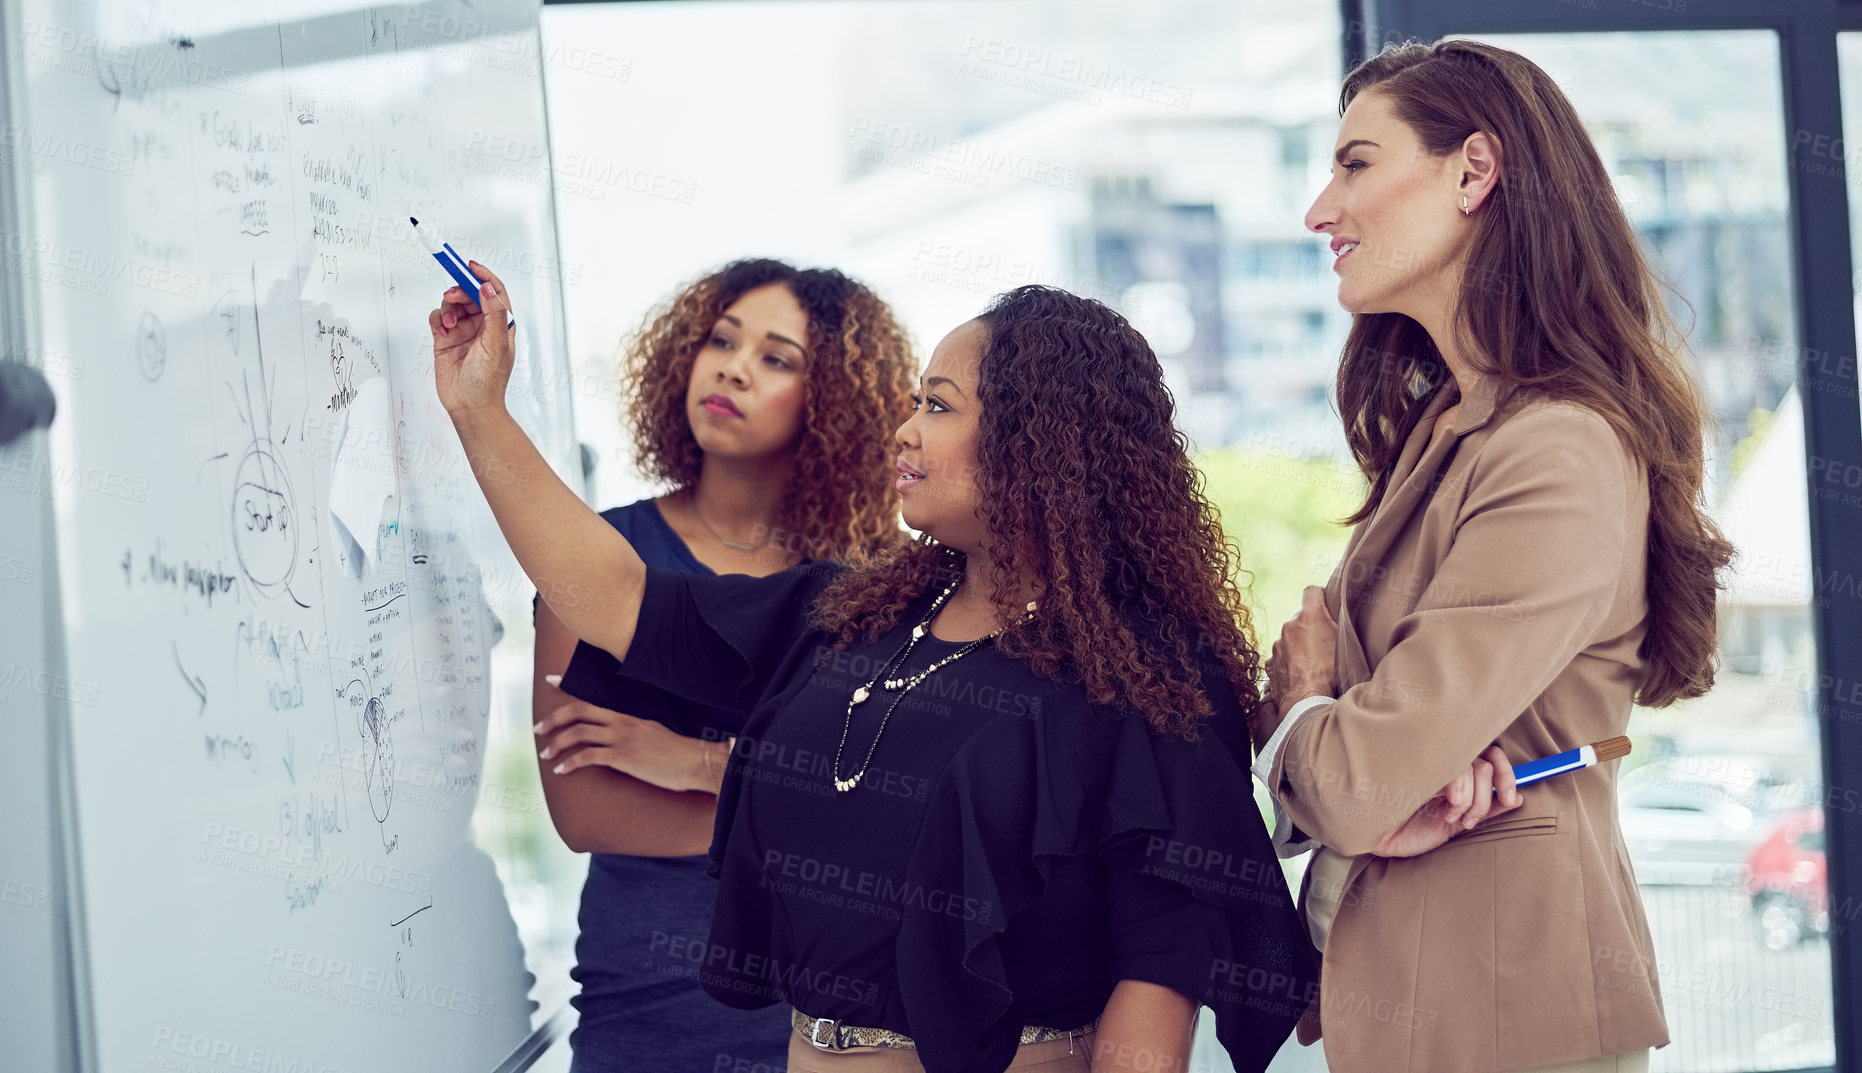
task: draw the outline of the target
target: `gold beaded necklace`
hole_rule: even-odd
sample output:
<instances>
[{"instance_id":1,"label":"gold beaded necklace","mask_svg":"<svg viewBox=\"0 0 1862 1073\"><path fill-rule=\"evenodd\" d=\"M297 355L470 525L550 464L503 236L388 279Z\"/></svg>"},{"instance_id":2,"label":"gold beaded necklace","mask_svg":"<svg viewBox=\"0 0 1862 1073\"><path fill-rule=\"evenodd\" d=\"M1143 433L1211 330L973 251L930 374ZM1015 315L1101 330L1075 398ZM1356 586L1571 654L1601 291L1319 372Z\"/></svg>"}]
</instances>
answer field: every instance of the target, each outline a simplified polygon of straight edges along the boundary
<instances>
[{"instance_id":1,"label":"gold beaded necklace","mask_svg":"<svg viewBox=\"0 0 1862 1073\"><path fill-rule=\"evenodd\" d=\"M885 678L897 668L901 668L919 639L927 633L930 622L964 580L960 577L950 583L934 601L919 624L914 626L908 639L867 683L855 689L848 704L844 727L836 752L833 769L835 790L844 794L856 787L866 772L889 718L910 691L933 673L997 637L1000 629L973 641L908 678ZM858 770L846 778L840 776L842 754L851 726L854 707L870 698L875 684L898 695L883 715L873 740ZM1027 613L1031 618L1037 605L1033 600L1027 604Z\"/></svg>"}]
</instances>

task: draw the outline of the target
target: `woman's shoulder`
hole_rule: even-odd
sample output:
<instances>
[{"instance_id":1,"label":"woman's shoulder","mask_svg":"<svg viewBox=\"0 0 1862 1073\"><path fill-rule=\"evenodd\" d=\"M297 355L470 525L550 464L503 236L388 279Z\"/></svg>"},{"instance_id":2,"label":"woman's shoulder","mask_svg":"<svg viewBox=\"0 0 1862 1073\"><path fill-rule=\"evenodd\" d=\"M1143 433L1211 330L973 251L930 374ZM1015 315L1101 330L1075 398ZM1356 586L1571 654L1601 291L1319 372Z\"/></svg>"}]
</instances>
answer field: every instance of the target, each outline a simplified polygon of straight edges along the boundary
<instances>
[{"instance_id":1,"label":"woman's shoulder","mask_svg":"<svg viewBox=\"0 0 1862 1073\"><path fill-rule=\"evenodd\" d=\"M601 518L632 541L645 528L661 529L665 524L655 497L646 497L627 504L609 508L600 512Z\"/></svg>"},{"instance_id":2,"label":"woman's shoulder","mask_svg":"<svg viewBox=\"0 0 1862 1073\"><path fill-rule=\"evenodd\" d=\"M625 537L648 566L692 574L716 573L713 569L699 560L662 510L657 497L647 497L622 506L611 508L601 513L602 518Z\"/></svg>"},{"instance_id":3,"label":"woman's shoulder","mask_svg":"<svg viewBox=\"0 0 1862 1073\"><path fill-rule=\"evenodd\" d=\"M1207 699L1211 713L1200 725L1240 718L1243 702L1229 676L1228 668L1211 631L1180 621L1174 623L1168 633L1181 639L1188 660L1179 665L1180 654L1177 645L1167 634L1165 625L1148 616L1128 610L1125 617L1138 641L1153 658L1177 669L1190 671L1193 683ZM1128 705L1123 713L1130 718L1145 719L1144 713Z\"/></svg>"},{"instance_id":4,"label":"woman's shoulder","mask_svg":"<svg viewBox=\"0 0 1862 1073\"><path fill-rule=\"evenodd\" d=\"M1547 449L1573 448L1590 452L1626 457L1630 451L1616 427L1599 411L1578 401L1553 397L1541 393L1520 391L1496 417L1486 444L1487 451L1543 451Z\"/></svg>"},{"instance_id":5,"label":"woman's shoulder","mask_svg":"<svg viewBox=\"0 0 1862 1073\"><path fill-rule=\"evenodd\" d=\"M648 589L656 600L690 598L703 616L715 624L726 621L754 622L764 620L793 619L797 632L807 632L805 621L809 610L844 567L833 560L815 560L796 564L770 574L714 573L701 574L649 565ZM680 589L690 597L675 597L669 594Z\"/></svg>"},{"instance_id":6,"label":"woman's shoulder","mask_svg":"<svg viewBox=\"0 0 1862 1073\"><path fill-rule=\"evenodd\" d=\"M1599 411L1580 402L1523 392L1493 420L1491 428L1478 444L1469 484L1493 481L1497 486L1515 483L1534 485L1573 483L1600 489L1613 488L1630 491L1642 482L1645 467L1619 429Z\"/></svg>"}]
</instances>

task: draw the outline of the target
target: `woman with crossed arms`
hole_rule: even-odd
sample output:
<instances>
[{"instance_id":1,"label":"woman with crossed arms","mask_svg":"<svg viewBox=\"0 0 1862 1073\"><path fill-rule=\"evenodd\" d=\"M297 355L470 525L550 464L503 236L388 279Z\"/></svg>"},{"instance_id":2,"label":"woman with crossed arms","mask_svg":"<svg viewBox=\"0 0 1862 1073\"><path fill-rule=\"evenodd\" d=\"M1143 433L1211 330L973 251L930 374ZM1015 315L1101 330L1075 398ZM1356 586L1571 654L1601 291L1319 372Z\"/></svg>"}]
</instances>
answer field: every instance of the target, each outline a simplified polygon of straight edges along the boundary
<instances>
[{"instance_id":1,"label":"woman with crossed arms","mask_svg":"<svg viewBox=\"0 0 1862 1073\"><path fill-rule=\"evenodd\" d=\"M1298 1028L1303 1044L1322 1035L1329 1067L1348 1073L1646 1070L1650 1049L1668 1042L1649 932L1615 808L1616 764L1602 764L1517 789L1511 765L1625 733L1633 699L1652 707L1703 694L1712 685L1717 575L1731 551L1702 510L1702 408L1659 293L1596 151L1559 86L1526 58L1476 41L1390 48L1351 71L1343 86L1333 177L1306 215L1307 227L1331 236L1341 304L1355 315L1336 381L1349 444L1371 485L1340 566L1285 628L1268 665L1272 697L1256 714L1257 770L1276 797L1282 856L1316 846L1301 899L1322 961L1321 998Z\"/></svg>"},{"instance_id":2,"label":"woman with crossed arms","mask_svg":"<svg viewBox=\"0 0 1862 1073\"><path fill-rule=\"evenodd\" d=\"M732 261L682 288L649 317L628 349L625 383L639 469L672 490L601 514L651 566L703 574L768 574L848 546L868 552L903 539L887 444L909 409L915 362L909 342L887 305L866 287L833 269L799 269L772 258ZM724 1008L702 992L688 965L665 957L673 944L706 939L718 886L705 874L727 741L741 729L743 713L687 703L674 694L623 676L610 653L579 640L541 600L536 609L533 696L542 784L552 821L571 850L591 853L577 922L572 1073L680 1073L717 1068L782 1068L791 1028L780 1009L748 1013Z\"/></svg>"},{"instance_id":3,"label":"woman with crossed arms","mask_svg":"<svg viewBox=\"0 0 1862 1073\"><path fill-rule=\"evenodd\" d=\"M1051 287L1018 287L948 334L929 357L911 415L894 434L903 519L925 537L877 555L798 565L763 578L656 570L556 478L503 406L513 355L504 321L509 299L494 276L476 298L451 289L431 316L437 387L509 546L569 632L619 658L621 673L710 706L747 713L720 790L710 872L721 881L708 941L668 952L694 966L707 993L738 1009L790 1004L789 1073L997 1073L1008 1068L1185 1070L1197 1008L1214 1008L1217 1035L1240 1073L1261 1073L1292 1029L1313 985L1309 948L1258 812L1233 808L1251 797L1246 714L1258 700L1257 667L1229 547L1191 464L1155 354L1116 311Z\"/></svg>"}]
</instances>

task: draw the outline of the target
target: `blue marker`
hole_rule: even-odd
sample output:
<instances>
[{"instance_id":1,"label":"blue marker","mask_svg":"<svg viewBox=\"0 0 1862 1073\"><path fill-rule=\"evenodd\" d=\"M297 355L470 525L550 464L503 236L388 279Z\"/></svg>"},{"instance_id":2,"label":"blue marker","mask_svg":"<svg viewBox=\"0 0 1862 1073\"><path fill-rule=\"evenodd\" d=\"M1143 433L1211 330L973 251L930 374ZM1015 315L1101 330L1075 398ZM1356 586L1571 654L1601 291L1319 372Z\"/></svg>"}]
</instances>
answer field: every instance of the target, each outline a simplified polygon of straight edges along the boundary
<instances>
[{"instance_id":1,"label":"blue marker","mask_svg":"<svg viewBox=\"0 0 1862 1073\"><path fill-rule=\"evenodd\" d=\"M476 305L483 281L478 279L470 270L465 259L457 254L449 244L441 241L415 218L409 216L416 235L432 255ZM507 329L515 324L514 316L507 310Z\"/></svg>"},{"instance_id":2,"label":"blue marker","mask_svg":"<svg viewBox=\"0 0 1862 1073\"><path fill-rule=\"evenodd\" d=\"M1518 765L1513 769L1517 787L1522 787L1549 777L1590 766L1627 755L1631 751L1629 738L1619 736Z\"/></svg>"}]
</instances>

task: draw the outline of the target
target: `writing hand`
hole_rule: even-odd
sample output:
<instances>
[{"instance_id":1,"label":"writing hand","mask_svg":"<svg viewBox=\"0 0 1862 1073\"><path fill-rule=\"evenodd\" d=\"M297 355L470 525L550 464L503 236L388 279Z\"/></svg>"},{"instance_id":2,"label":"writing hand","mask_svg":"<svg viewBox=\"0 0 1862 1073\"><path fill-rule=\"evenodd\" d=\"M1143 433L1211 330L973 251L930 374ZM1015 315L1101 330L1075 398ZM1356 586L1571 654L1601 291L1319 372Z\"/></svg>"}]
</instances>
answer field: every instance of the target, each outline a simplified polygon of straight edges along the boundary
<instances>
[{"instance_id":1,"label":"writing hand","mask_svg":"<svg viewBox=\"0 0 1862 1073\"><path fill-rule=\"evenodd\" d=\"M436 388L442 405L455 417L477 411L493 411L503 407L505 391L514 363L513 329L505 327L510 304L503 282L477 261L469 261L473 273L487 281L476 297L455 285L443 293L441 306L428 314L433 339Z\"/></svg>"}]
</instances>

